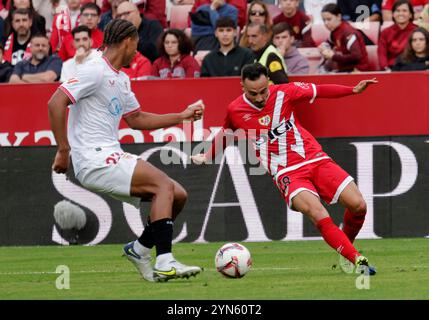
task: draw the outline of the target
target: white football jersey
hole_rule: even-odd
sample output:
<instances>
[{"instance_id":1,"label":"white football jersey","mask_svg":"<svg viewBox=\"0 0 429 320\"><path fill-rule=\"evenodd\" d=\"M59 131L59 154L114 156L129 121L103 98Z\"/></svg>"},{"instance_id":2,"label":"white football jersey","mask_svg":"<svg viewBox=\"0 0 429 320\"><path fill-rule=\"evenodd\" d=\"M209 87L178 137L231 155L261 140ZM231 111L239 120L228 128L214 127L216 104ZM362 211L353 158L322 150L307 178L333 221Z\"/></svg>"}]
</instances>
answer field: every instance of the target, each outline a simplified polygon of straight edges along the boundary
<instances>
[{"instance_id":1,"label":"white football jersey","mask_svg":"<svg viewBox=\"0 0 429 320\"><path fill-rule=\"evenodd\" d=\"M103 159L97 157L101 150L120 150L119 135L119 126L121 118L140 110L139 104L134 94L131 90L129 77L124 73L115 69L106 58L104 56L94 58L86 63L84 68L78 68L76 76L63 83L60 88L70 99L74 103L70 107L68 122L68 136L74 168L76 174L83 168L94 166L104 166Z\"/></svg>"}]
</instances>

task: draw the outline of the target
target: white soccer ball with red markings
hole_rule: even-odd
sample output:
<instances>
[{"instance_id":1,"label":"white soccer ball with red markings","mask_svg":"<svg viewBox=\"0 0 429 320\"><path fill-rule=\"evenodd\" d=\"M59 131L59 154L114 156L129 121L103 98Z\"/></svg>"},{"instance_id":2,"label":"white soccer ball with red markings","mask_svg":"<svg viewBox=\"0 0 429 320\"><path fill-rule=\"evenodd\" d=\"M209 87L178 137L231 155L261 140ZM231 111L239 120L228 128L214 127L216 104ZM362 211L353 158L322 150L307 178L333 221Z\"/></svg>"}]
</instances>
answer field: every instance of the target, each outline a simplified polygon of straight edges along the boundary
<instances>
[{"instance_id":1,"label":"white soccer ball with red markings","mask_svg":"<svg viewBox=\"0 0 429 320\"><path fill-rule=\"evenodd\" d=\"M217 271L227 277L232 278L240 278L244 276L250 269L252 265L251 255L248 249L244 246L238 243L228 243L224 245L217 251L215 259L215 264Z\"/></svg>"}]
</instances>

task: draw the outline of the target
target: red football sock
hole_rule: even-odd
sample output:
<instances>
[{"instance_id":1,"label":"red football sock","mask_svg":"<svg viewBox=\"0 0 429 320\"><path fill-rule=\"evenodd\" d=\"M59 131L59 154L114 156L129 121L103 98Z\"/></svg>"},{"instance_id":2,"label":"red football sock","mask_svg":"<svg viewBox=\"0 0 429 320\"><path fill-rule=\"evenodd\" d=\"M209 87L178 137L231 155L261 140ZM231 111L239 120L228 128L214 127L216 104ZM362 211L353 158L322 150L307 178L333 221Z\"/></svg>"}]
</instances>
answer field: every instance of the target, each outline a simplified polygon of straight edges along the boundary
<instances>
[{"instance_id":1,"label":"red football sock","mask_svg":"<svg viewBox=\"0 0 429 320\"><path fill-rule=\"evenodd\" d=\"M346 209L344 214L343 227L343 231L352 243L353 243L361 228L365 220L365 218L366 212L360 213L353 213Z\"/></svg>"},{"instance_id":2,"label":"red football sock","mask_svg":"<svg viewBox=\"0 0 429 320\"><path fill-rule=\"evenodd\" d=\"M342 231L335 225L330 217L327 217L322 219L317 222L317 227L320 231L326 243L327 243L339 253L354 264L356 258L359 254L343 231Z\"/></svg>"}]
</instances>

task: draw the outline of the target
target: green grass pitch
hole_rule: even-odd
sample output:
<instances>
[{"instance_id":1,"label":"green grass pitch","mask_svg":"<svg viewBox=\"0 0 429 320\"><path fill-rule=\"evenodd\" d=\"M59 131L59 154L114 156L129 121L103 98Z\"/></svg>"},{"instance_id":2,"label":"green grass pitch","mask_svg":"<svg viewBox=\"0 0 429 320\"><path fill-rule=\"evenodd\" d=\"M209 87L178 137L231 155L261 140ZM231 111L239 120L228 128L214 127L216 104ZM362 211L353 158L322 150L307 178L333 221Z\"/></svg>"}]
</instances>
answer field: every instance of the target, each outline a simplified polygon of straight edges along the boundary
<instances>
[{"instance_id":1,"label":"green grass pitch","mask_svg":"<svg viewBox=\"0 0 429 320\"><path fill-rule=\"evenodd\" d=\"M240 279L228 279L220 275L214 268L214 257L217 250L223 243L196 244L180 243L174 246L174 255L183 263L200 265L206 270L196 278L172 280L166 283L151 283L141 280L133 265L121 256L121 245L76 246L64 247L57 246L35 247L0 247L0 299L172 299L176 300L213 299L345 299L429 299L429 239L419 238L417 239L398 239L356 240L356 246L377 267L378 273L375 277L370 277L369 289L357 289L355 283L359 275L343 273L338 264L338 255L322 241L277 241L261 243L243 243L250 250L253 260L253 268L245 277ZM58 275L55 271L58 265L67 265L70 270L70 289L57 290L55 283Z\"/></svg>"}]
</instances>

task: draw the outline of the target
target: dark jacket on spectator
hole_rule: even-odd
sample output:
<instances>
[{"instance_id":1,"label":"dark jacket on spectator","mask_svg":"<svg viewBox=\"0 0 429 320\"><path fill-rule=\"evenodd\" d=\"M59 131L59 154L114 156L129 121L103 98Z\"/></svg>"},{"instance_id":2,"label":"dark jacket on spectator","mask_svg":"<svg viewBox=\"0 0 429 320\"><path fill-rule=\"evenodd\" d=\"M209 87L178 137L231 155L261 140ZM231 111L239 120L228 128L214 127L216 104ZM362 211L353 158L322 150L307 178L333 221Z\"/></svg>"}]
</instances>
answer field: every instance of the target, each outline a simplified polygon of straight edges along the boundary
<instances>
[{"instance_id":1,"label":"dark jacket on spectator","mask_svg":"<svg viewBox=\"0 0 429 320\"><path fill-rule=\"evenodd\" d=\"M7 83L9 80L10 75L12 74L13 68L11 64L7 61L2 61L4 62L0 63L0 83Z\"/></svg>"},{"instance_id":2,"label":"dark jacket on spectator","mask_svg":"<svg viewBox=\"0 0 429 320\"><path fill-rule=\"evenodd\" d=\"M255 56L249 49L236 46L225 55L219 50L215 50L211 52L203 59L201 71L201 77L213 77L236 76L240 76L242 67L247 64L253 63L255 59Z\"/></svg>"},{"instance_id":3,"label":"dark jacket on spectator","mask_svg":"<svg viewBox=\"0 0 429 320\"><path fill-rule=\"evenodd\" d=\"M58 77L54 80L59 81L61 74L62 62L60 58L56 55L52 55L47 57L41 62L37 65L32 65L31 60L23 60L17 63L14 69L12 74L22 77L25 74L35 74L45 72L50 70L56 73Z\"/></svg>"},{"instance_id":4,"label":"dark jacket on spectator","mask_svg":"<svg viewBox=\"0 0 429 320\"><path fill-rule=\"evenodd\" d=\"M159 56L157 48L157 41L159 37L163 31L163 27L159 21L155 20L148 19L141 15L142 19L141 23L138 29L139 37L138 50L141 54L147 58L153 63Z\"/></svg>"},{"instance_id":5,"label":"dark jacket on spectator","mask_svg":"<svg viewBox=\"0 0 429 320\"><path fill-rule=\"evenodd\" d=\"M415 59L409 62L405 62L401 56L399 57L398 57L395 64L392 68L393 71L416 71L429 70L429 57L423 58L421 58L415 57Z\"/></svg>"}]
</instances>

